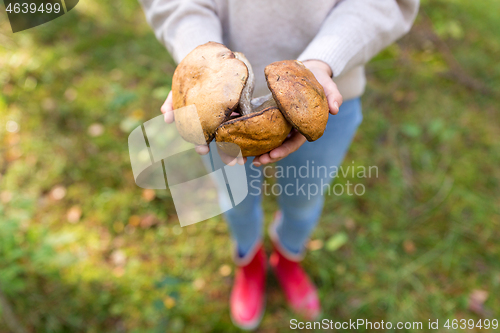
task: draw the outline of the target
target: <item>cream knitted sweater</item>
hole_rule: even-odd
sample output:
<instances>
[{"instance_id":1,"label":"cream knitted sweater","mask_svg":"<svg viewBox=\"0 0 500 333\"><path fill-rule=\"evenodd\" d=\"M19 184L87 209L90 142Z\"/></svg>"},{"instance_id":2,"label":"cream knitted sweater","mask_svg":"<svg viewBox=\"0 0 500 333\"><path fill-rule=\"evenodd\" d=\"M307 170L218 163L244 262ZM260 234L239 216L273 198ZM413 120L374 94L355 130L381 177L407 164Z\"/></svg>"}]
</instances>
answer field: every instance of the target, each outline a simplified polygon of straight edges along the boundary
<instances>
[{"instance_id":1,"label":"cream knitted sweater","mask_svg":"<svg viewBox=\"0 0 500 333\"><path fill-rule=\"evenodd\" d=\"M193 48L209 41L216 41L224 44L233 51L243 52L253 66L256 78L255 97L269 93L264 76L264 67L275 61L287 59L296 59L300 60L317 59L326 62L331 67L335 81L345 100L360 96L365 88L364 64L384 48L409 31L418 10L419 0L241 0L140 0L148 21L153 28L157 37L167 48L176 62L180 62Z\"/></svg>"}]
</instances>

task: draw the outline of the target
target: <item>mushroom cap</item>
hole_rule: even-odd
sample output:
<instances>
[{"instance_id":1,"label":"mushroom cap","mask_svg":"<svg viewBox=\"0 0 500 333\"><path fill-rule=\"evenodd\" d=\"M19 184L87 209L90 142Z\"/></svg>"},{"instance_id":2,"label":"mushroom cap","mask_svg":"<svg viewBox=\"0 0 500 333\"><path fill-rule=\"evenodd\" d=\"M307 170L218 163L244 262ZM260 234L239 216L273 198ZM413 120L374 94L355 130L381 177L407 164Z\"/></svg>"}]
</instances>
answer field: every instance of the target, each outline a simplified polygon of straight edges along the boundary
<instances>
[{"instance_id":1,"label":"mushroom cap","mask_svg":"<svg viewBox=\"0 0 500 333\"><path fill-rule=\"evenodd\" d=\"M216 132L216 141L220 149L229 155L233 156L237 156L239 152L234 150L234 145L229 145L219 144L226 142L233 143L239 146L243 157L260 155L280 146L290 132L292 127L290 123L285 119L277 107L272 106L256 112L230 120L220 125Z\"/></svg>"},{"instance_id":2,"label":"mushroom cap","mask_svg":"<svg viewBox=\"0 0 500 333\"><path fill-rule=\"evenodd\" d=\"M206 142L198 142L200 135L192 132L200 127L189 123L197 119L185 119L181 122L177 121L179 111L176 116L176 125L182 137L186 140L197 144L208 143L214 138L216 128L230 117L231 112L235 110L238 105L242 91L248 78L248 69L243 62L235 58L235 54L223 45L215 42L209 42L195 48L179 63L173 75L172 88L173 106L174 110L188 106L195 105Z\"/></svg>"},{"instance_id":3,"label":"mushroom cap","mask_svg":"<svg viewBox=\"0 0 500 333\"><path fill-rule=\"evenodd\" d=\"M280 110L293 127L306 137L307 141L314 141L323 135L328 119L329 113L329 109L326 97L323 88L317 80L312 72L303 65L300 61L294 60L286 60L272 63L265 68L265 73L267 84Z\"/></svg>"}]
</instances>

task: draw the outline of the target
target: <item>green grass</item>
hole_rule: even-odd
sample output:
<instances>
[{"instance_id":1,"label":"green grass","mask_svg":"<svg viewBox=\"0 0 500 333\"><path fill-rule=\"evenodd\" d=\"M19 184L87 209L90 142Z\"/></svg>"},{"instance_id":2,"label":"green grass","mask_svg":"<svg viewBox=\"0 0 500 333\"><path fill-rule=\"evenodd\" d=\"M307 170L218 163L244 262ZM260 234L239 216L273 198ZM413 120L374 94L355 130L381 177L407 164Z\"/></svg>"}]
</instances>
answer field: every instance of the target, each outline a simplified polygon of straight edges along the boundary
<instances>
[{"instance_id":1,"label":"green grass","mask_svg":"<svg viewBox=\"0 0 500 333\"><path fill-rule=\"evenodd\" d=\"M33 332L236 332L228 315L228 300L234 269L228 277L219 273L220 266L230 264L230 243L226 224L220 217L180 229L169 191L146 192L134 185L126 140L132 128L159 114L159 108L168 91L175 66L167 52L155 39L136 1L82 1L71 13L43 26L13 35L4 16L0 27L0 285L21 322ZM328 196L324 213L313 237L317 249L310 251L304 263L320 290L325 318L337 321L362 318L372 321L419 321L455 319L500 318L500 183L499 61L500 43L499 3L495 1L425 1L415 27L410 34L378 56L367 66L368 86L363 99L364 120L344 163L378 167L378 178L339 178L337 182L361 183L367 188L364 196ZM276 280L270 274L266 314L260 332L286 332L293 314L287 309ZM480 310L470 310L469 299L476 289L489 293ZM456 77L480 81L490 93L473 90ZM277 207L275 197L265 202L266 225ZM445 50L427 37L431 30L448 45ZM14 120L21 126L18 133L6 132L6 121ZM89 134L89 126L105 129L98 137ZM459 69L449 62L452 57L461 65ZM57 201L57 186L65 195ZM74 214L73 224L67 220L70 210ZM0 320L0 332L8 332Z\"/></svg>"}]
</instances>

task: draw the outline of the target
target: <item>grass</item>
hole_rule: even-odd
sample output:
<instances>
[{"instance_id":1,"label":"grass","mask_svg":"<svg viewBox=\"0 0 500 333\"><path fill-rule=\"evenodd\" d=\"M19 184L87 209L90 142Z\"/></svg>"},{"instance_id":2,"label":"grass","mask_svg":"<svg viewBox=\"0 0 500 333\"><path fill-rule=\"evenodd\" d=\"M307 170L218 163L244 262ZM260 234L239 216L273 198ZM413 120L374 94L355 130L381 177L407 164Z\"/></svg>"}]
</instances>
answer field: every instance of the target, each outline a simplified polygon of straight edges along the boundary
<instances>
[{"instance_id":1,"label":"grass","mask_svg":"<svg viewBox=\"0 0 500 333\"><path fill-rule=\"evenodd\" d=\"M0 285L18 318L31 332L236 332L228 315L228 299L234 269L228 272L230 242L227 226L220 217L180 229L169 191L147 191L135 186L128 157L127 136L134 127L158 114L161 103L168 93L175 64L147 26L137 3L133 0L100 2L88 0L82 2L67 15L41 27L12 35L6 19L0 21L0 142ZM446 319L500 319L500 241L500 169L499 89L500 85L498 1L479 1L423 1L422 10L412 33L377 56L367 67L368 87L363 99L364 119L344 165L378 166L378 177L366 178L340 177L337 182L363 184L367 192L362 196L328 196L325 210L304 263L320 290L325 318L337 321L362 318L372 321L417 321L440 320L442 333ZM293 314L288 310L275 279L269 275L267 310L259 332L286 332ZM275 197L265 202L266 224L277 207ZM6 132L7 121L15 121L20 127L18 132ZM0 332L8 332L0 319ZM480 89L469 82L480 82Z\"/></svg>"}]
</instances>

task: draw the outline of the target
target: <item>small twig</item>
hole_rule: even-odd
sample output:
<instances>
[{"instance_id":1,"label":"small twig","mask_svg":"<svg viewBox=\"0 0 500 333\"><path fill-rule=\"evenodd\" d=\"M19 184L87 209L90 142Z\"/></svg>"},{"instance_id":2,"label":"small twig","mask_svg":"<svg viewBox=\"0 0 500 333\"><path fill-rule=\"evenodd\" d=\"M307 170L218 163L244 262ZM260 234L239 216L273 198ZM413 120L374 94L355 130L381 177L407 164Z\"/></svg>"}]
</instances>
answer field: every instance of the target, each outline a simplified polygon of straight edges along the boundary
<instances>
[{"instance_id":1,"label":"small twig","mask_svg":"<svg viewBox=\"0 0 500 333\"><path fill-rule=\"evenodd\" d=\"M0 285L0 305L2 312L3 318L6 323L8 328L14 333L29 333L21 324L15 315L10 304L7 299L2 290Z\"/></svg>"}]
</instances>

